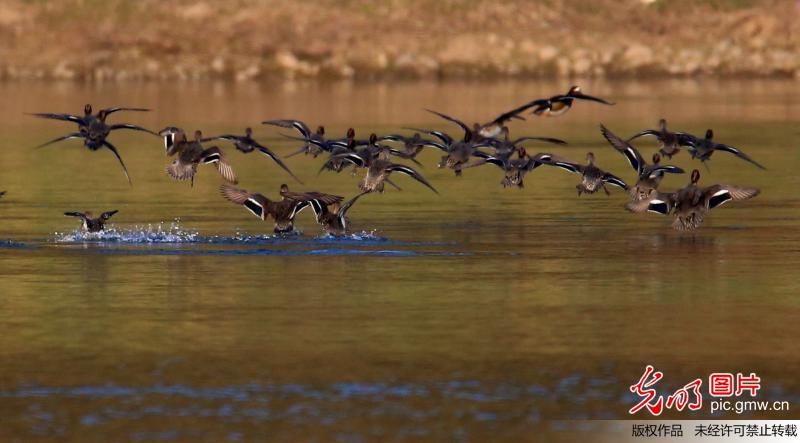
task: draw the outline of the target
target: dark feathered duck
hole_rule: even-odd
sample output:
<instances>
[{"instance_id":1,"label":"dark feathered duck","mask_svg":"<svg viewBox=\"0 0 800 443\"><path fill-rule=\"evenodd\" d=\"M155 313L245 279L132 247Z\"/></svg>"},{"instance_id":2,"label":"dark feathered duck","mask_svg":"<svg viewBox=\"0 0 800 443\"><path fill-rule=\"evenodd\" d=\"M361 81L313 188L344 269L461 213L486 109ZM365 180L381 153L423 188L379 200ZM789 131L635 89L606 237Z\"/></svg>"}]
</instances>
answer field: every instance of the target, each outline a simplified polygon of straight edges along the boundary
<instances>
[{"instance_id":1,"label":"dark feathered duck","mask_svg":"<svg viewBox=\"0 0 800 443\"><path fill-rule=\"evenodd\" d=\"M629 188L629 193L632 199L637 200L648 198L657 190L663 178L665 173L681 174L685 172L683 169L672 165L660 165L661 156L656 152L652 158L653 164L648 164L637 149L633 145L617 136L601 124L600 126L602 134L606 139L616 150L624 155L637 174L638 179L635 185Z\"/></svg>"},{"instance_id":2,"label":"dark feathered duck","mask_svg":"<svg viewBox=\"0 0 800 443\"><path fill-rule=\"evenodd\" d=\"M670 159L679 152L680 148L690 148L691 142L695 137L689 134L682 132L672 132L667 129L667 121L663 118L659 120L659 129L647 129L639 132L630 137L627 141L630 142L635 139L640 137L649 136L655 137L659 143L660 147L659 153L664 156Z\"/></svg>"},{"instance_id":3,"label":"dark feathered duck","mask_svg":"<svg viewBox=\"0 0 800 443\"><path fill-rule=\"evenodd\" d=\"M291 232L294 228L294 219L297 214L308 206L328 206L342 201L343 197L316 192L291 192L286 184L282 184L280 190L281 200L273 201L261 194L234 187L224 183L220 189L223 197L232 202L241 205L257 217L265 221L271 216L274 220L274 232L279 233Z\"/></svg>"},{"instance_id":4,"label":"dark feathered duck","mask_svg":"<svg viewBox=\"0 0 800 443\"><path fill-rule=\"evenodd\" d=\"M362 192L344 203L336 202L330 205L323 204L319 200L313 201L311 206L315 214L317 222L321 225L326 233L334 235L344 235L348 233L350 224L347 213L356 201L367 192Z\"/></svg>"},{"instance_id":5,"label":"dark feathered duck","mask_svg":"<svg viewBox=\"0 0 800 443\"><path fill-rule=\"evenodd\" d=\"M691 154L693 159L697 159L704 163L709 160L715 151L720 151L730 153L752 164L761 169L766 169L762 165L757 162L737 148L728 145L717 143L713 140L714 134L712 130L708 128L704 138L700 138L692 136L688 142L688 149Z\"/></svg>"},{"instance_id":6,"label":"dark feathered duck","mask_svg":"<svg viewBox=\"0 0 800 443\"><path fill-rule=\"evenodd\" d=\"M572 106L575 100L580 100L591 101L607 105L613 105L615 104L604 99L585 94L579 86L572 86L566 94L560 95L556 95L546 99L538 99L523 105L523 108L533 108L532 114L543 116L558 116L567 112Z\"/></svg>"},{"instance_id":7,"label":"dark feathered duck","mask_svg":"<svg viewBox=\"0 0 800 443\"><path fill-rule=\"evenodd\" d=\"M756 196L761 192L757 189L740 187L732 185L718 184L707 187L699 187L700 172L696 169L692 171L690 184L673 193L664 193L658 192L652 198L629 202L625 207L632 212L643 212L648 211L666 215L673 213L675 217L672 227L680 231L687 231L694 230L700 227L708 211L720 206L728 202L745 200Z\"/></svg>"},{"instance_id":8,"label":"dark feathered duck","mask_svg":"<svg viewBox=\"0 0 800 443\"><path fill-rule=\"evenodd\" d=\"M439 193L430 183L415 170L405 165L394 163L383 155L374 155L368 148L363 150L343 153L332 156L327 163L337 162L350 163L359 168L366 168L367 172L359 184L359 188L365 192L377 192L382 193L384 189L384 183L389 181L389 176L394 172L396 172L410 176L424 185L436 193ZM375 140L375 136L373 133L371 140ZM323 169L327 167L326 164Z\"/></svg>"},{"instance_id":9,"label":"dark feathered duck","mask_svg":"<svg viewBox=\"0 0 800 443\"><path fill-rule=\"evenodd\" d=\"M107 124L106 119L110 114L120 111L149 111L149 109L139 108L117 107L98 110L96 115L92 114L92 105L86 104L84 110L84 116L67 114L37 113L30 114L37 117L71 122L78 125L78 131L57 138L37 146L38 148L69 139L82 139L85 147L92 151L96 151L102 148L106 148L114 154L123 169L125 175L130 185L132 182L129 173L116 147L106 139L112 131L126 129L144 132L157 135L151 131L133 124Z\"/></svg>"},{"instance_id":10,"label":"dark feathered duck","mask_svg":"<svg viewBox=\"0 0 800 443\"><path fill-rule=\"evenodd\" d=\"M205 138L200 141L205 142L215 140L223 140L231 142L237 150L243 153L249 153L257 151L272 159L277 165L283 169L293 178L298 182L302 183L275 153L252 138L252 128L246 127L244 135L238 135L228 134Z\"/></svg>"},{"instance_id":11,"label":"dark feathered duck","mask_svg":"<svg viewBox=\"0 0 800 443\"><path fill-rule=\"evenodd\" d=\"M607 195L611 195L605 185L610 184L621 188L627 190L628 186L624 181L616 176L601 169L595 165L595 158L593 152L588 152L586 157L588 161L586 165L579 164L551 154L546 154L538 159L541 163L563 169L569 172L576 173L581 175L581 182L576 187L579 197L583 192L591 194L596 192L602 189Z\"/></svg>"},{"instance_id":12,"label":"dark feathered duck","mask_svg":"<svg viewBox=\"0 0 800 443\"><path fill-rule=\"evenodd\" d=\"M227 161L224 153L219 147L213 146L206 149L202 144L202 134L200 130L195 131L194 140L188 141L184 131L175 127L167 127L158 133L163 137L167 156L178 156L175 160L166 167L167 174L177 181L190 180L193 187L194 178L199 164L214 164L218 172L226 181L236 184L237 180L233 169Z\"/></svg>"},{"instance_id":13,"label":"dark feathered duck","mask_svg":"<svg viewBox=\"0 0 800 443\"><path fill-rule=\"evenodd\" d=\"M104 230L105 224L112 216L118 212L118 210L113 210L111 211L103 212L100 216L95 218L93 214L89 211L83 212L64 212L65 216L77 217L81 219L82 223L82 230L85 232L100 232Z\"/></svg>"}]
</instances>

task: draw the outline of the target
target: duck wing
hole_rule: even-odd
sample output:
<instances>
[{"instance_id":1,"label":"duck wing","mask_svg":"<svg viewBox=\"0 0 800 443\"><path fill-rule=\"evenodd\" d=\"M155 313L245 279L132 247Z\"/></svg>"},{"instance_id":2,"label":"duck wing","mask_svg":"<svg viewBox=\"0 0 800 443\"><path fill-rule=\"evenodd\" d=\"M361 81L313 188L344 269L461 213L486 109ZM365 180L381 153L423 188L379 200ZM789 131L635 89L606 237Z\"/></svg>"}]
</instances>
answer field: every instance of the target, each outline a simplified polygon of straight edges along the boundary
<instances>
[{"instance_id":1,"label":"duck wing","mask_svg":"<svg viewBox=\"0 0 800 443\"><path fill-rule=\"evenodd\" d=\"M450 135L442 131L433 130L429 129L423 129L415 128L406 127L402 128L432 135L440 139L444 144L448 146L454 143L454 139ZM439 147L438 145L433 147Z\"/></svg>"},{"instance_id":2,"label":"duck wing","mask_svg":"<svg viewBox=\"0 0 800 443\"><path fill-rule=\"evenodd\" d=\"M236 184L238 181L234 172L230 164L226 161L224 153L220 148L214 146L202 151L200 158L200 163L207 164L214 163L220 175L227 181L231 183Z\"/></svg>"},{"instance_id":3,"label":"duck wing","mask_svg":"<svg viewBox=\"0 0 800 443\"><path fill-rule=\"evenodd\" d=\"M298 120L282 119L277 120L272 120L262 121L262 124L271 125L280 127L285 128L294 129L300 132L301 136L307 139L311 138L312 133L308 127L304 122Z\"/></svg>"},{"instance_id":4,"label":"duck wing","mask_svg":"<svg viewBox=\"0 0 800 443\"><path fill-rule=\"evenodd\" d=\"M762 169L766 169L766 168L751 158L740 150L734 147L725 144L713 143L711 146L713 150L722 151L726 152L731 153L744 160L749 162Z\"/></svg>"},{"instance_id":5,"label":"duck wing","mask_svg":"<svg viewBox=\"0 0 800 443\"><path fill-rule=\"evenodd\" d=\"M601 132L604 137L616 150L624 155L638 175L641 175L646 163L640 153L636 148L626 141L614 134L603 125L601 123L600 128Z\"/></svg>"},{"instance_id":6,"label":"duck wing","mask_svg":"<svg viewBox=\"0 0 800 443\"><path fill-rule=\"evenodd\" d=\"M126 129L139 131L148 133L154 135L159 136L158 134L152 131L142 127L136 125L130 124L115 124L108 127L109 131L121 129Z\"/></svg>"},{"instance_id":7,"label":"duck wing","mask_svg":"<svg viewBox=\"0 0 800 443\"><path fill-rule=\"evenodd\" d=\"M661 131L656 130L652 129L648 129L641 131L633 135L627 139L627 143L637 138L645 136L652 136L658 138L662 137L661 136Z\"/></svg>"},{"instance_id":8,"label":"duck wing","mask_svg":"<svg viewBox=\"0 0 800 443\"><path fill-rule=\"evenodd\" d=\"M645 211L658 213L664 215L669 215L677 200L677 193L665 193L657 192L654 198L638 200L628 202L625 206L626 209L632 212L638 213L645 212Z\"/></svg>"},{"instance_id":9,"label":"duck wing","mask_svg":"<svg viewBox=\"0 0 800 443\"><path fill-rule=\"evenodd\" d=\"M413 178L421 183L430 189L435 193L438 194L438 191L423 177L417 172L413 169L407 166L398 164L392 164L383 169L389 173L394 172L398 172L409 176Z\"/></svg>"},{"instance_id":10,"label":"duck wing","mask_svg":"<svg viewBox=\"0 0 800 443\"><path fill-rule=\"evenodd\" d=\"M616 176L605 171L601 179L605 183L613 185L621 188L628 191L628 186L623 180Z\"/></svg>"},{"instance_id":11,"label":"duck wing","mask_svg":"<svg viewBox=\"0 0 800 443\"><path fill-rule=\"evenodd\" d=\"M541 141L554 144L566 145L568 143L560 139L547 137L524 136L518 138L510 143L513 145L516 145L524 141Z\"/></svg>"},{"instance_id":12,"label":"duck wing","mask_svg":"<svg viewBox=\"0 0 800 443\"><path fill-rule=\"evenodd\" d=\"M283 169L293 178L299 183L302 184L302 181L297 177L295 175L276 154L266 147L262 145L257 142L252 142L253 146L260 152L268 157L274 161L277 165Z\"/></svg>"},{"instance_id":13,"label":"duck wing","mask_svg":"<svg viewBox=\"0 0 800 443\"><path fill-rule=\"evenodd\" d=\"M242 205L257 217L264 220L269 212L269 200L261 194L248 192L247 190L237 188L227 184L223 184L220 188L221 195L228 200L234 203Z\"/></svg>"},{"instance_id":14,"label":"duck wing","mask_svg":"<svg viewBox=\"0 0 800 443\"><path fill-rule=\"evenodd\" d=\"M465 133L464 137L464 141L472 140L473 134L472 129L466 125L463 121L439 112L427 109L425 110L451 122L455 123L463 129Z\"/></svg>"},{"instance_id":15,"label":"duck wing","mask_svg":"<svg viewBox=\"0 0 800 443\"><path fill-rule=\"evenodd\" d=\"M583 173L585 166L577 163L572 162L562 157L547 153L540 153L533 158L540 163L560 168L573 173Z\"/></svg>"},{"instance_id":16,"label":"duck wing","mask_svg":"<svg viewBox=\"0 0 800 443\"><path fill-rule=\"evenodd\" d=\"M747 188L730 185L718 184L705 188L701 191L703 198L704 205L710 210L722 205L730 201L740 201L755 197L761 192L756 188Z\"/></svg>"},{"instance_id":17,"label":"duck wing","mask_svg":"<svg viewBox=\"0 0 800 443\"><path fill-rule=\"evenodd\" d=\"M35 147L35 149L41 148L55 143L69 139L76 138L81 138L81 139L85 138L85 135L81 133L71 133L46 142Z\"/></svg>"},{"instance_id":18,"label":"duck wing","mask_svg":"<svg viewBox=\"0 0 800 443\"><path fill-rule=\"evenodd\" d=\"M112 152L115 156L119 162L130 185L132 186L132 182L127 169L117 149L110 143L105 139L102 144Z\"/></svg>"},{"instance_id":19,"label":"duck wing","mask_svg":"<svg viewBox=\"0 0 800 443\"><path fill-rule=\"evenodd\" d=\"M68 114L48 113L29 113L29 115L41 118L51 119L65 121L69 121L77 124L82 126L87 124L86 119L85 121L84 117Z\"/></svg>"},{"instance_id":20,"label":"duck wing","mask_svg":"<svg viewBox=\"0 0 800 443\"><path fill-rule=\"evenodd\" d=\"M121 111L129 111L144 112L148 112L152 110L150 109L144 108L122 107L111 107L113 108L108 108L101 110L104 111L106 115Z\"/></svg>"}]
</instances>

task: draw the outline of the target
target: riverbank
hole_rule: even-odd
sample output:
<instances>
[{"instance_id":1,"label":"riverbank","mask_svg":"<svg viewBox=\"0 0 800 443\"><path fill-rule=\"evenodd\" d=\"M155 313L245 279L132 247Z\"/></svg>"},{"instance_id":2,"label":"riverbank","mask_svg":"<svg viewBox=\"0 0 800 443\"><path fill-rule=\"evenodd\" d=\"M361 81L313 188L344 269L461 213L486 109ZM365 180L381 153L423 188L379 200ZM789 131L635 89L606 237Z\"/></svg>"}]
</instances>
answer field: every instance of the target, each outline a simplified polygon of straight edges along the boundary
<instances>
[{"instance_id":1,"label":"riverbank","mask_svg":"<svg viewBox=\"0 0 800 443\"><path fill-rule=\"evenodd\" d=\"M800 3L787 0L655 0L619 0L530 2L515 0L500 3L487 0L400 0L384 2L316 0L297 2L250 0L215 2L95 0L31 1L9 0L0 5L0 79L26 78L96 80L224 78L243 81L267 78L367 78L608 77L643 76L779 76L800 78L800 28L793 25L800 17Z\"/></svg>"}]
</instances>

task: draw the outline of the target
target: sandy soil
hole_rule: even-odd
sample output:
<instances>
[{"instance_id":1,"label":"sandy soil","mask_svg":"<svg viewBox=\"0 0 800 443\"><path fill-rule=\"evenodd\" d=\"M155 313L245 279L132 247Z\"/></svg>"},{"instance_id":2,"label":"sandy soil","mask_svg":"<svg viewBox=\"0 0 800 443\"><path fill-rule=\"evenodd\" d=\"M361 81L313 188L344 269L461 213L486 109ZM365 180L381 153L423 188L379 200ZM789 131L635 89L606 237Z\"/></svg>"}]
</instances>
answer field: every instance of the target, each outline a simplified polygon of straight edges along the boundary
<instances>
[{"instance_id":1,"label":"sandy soil","mask_svg":"<svg viewBox=\"0 0 800 443\"><path fill-rule=\"evenodd\" d=\"M271 76L336 78L544 76L585 77L648 75L800 76L800 1L790 0L405 0L370 1L360 0L234 0L222 2L171 0L5 0L0 3L0 78L121 79L185 79L215 77L248 80Z\"/></svg>"}]
</instances>

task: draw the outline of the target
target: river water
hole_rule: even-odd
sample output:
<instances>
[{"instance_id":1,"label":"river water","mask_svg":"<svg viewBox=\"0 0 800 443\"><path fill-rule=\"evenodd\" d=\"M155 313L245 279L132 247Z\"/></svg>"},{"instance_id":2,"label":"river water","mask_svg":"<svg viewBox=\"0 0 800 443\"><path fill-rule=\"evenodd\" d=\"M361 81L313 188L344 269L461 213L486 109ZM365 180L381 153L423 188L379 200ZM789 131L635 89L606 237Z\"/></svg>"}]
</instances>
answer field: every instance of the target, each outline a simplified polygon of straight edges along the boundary
<instances>
[{"instance_id":1,"label":"river water","mask_svg":"<svg viewBox=\"0 0 800 443\"><path fill-rule=\"evenodd\" d=\"M32 118L23 112L80 112L84 103L152 107L153 113L115 113L109 120L139 124L154 130L173 125L210 134L253 128L258 139L283 155L299 146L260 120L296 117L340 135L351 125L361 134L397 132L407 125L458 131L422 109L431 108L472 121L485 120L527 100L566 91L569 85L535 81L426 83L14 83L0 84L0 171L0 257L0 440L5 441L456 441L533 441L548 435L563 439L556 420L625 418L635 399L628 390L649 363L665 373L664 393L711 372L757 372L762 378L762 399L800 400L798 353L800 235L798 190L800 95L795 82L776 80L583 82L584 91L618 102L613 107L581 102L563 117L511 122L512 135L545 135L568 140L567 147L530 144L529 151L547 150L581 161L592 150L600 166L632 181L634 172L599 134L599 122L625 137L666 117L673 129L700 134L713 127L718 140L741 148L768 168L764 171L724 153L716 153L707 170L681 152L671 163L702 172L701 184L728 183L761 188L758 198L713 210L700 230L692 234L673 232L670 217L625 212L623 191L576 197L577 176L545 166L529 174L524 189L502 189L500 170L491 166L469 169L460 177L437 167L438 152L423 152L418 169L439 191L439 196L402 175L393 179L404 190L364 196L349 212L355 233L345 238L323 237L310 212L298 216L299 236L275 238L271 226L218 196L221 179L211 167L201 167L194 186L168 178L162 140L146 134L120 131L108 138L119 148L134 181L131 188L108 151L90 152L74 140L40 149L32 147L74 129L71 124ZM223 144L244 188L275 197L280 184L348 196L356 195L358 179L347 172L316 174L323 159L299 155L286 162L305 184L299 185L263 156L243 155ZM64 211L118 209L107 234L84 237ZM685 186L689 174L665 178L663 190ZM637 144L648 159L657 145L644 138ZM798 418L792 411L768 418Z\"/></svg>"}]
</instances>

